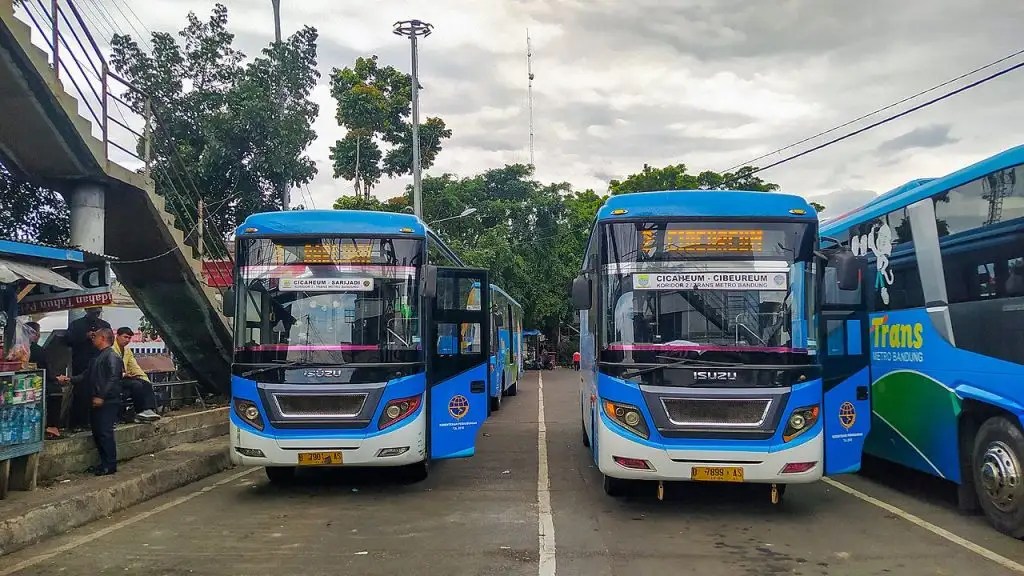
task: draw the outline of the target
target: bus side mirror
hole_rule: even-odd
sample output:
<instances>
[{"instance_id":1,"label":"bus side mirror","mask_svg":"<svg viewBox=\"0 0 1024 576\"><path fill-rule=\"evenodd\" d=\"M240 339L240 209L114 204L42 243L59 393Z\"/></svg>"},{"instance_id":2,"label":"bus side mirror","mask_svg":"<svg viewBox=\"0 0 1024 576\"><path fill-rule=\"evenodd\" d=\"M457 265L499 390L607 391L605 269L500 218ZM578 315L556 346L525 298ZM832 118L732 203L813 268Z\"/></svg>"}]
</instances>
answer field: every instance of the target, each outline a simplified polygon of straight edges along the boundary
<instances>
[{"instance_id":1,"label":"bus side mirror","mask_svg":"<svg viewBox=\"0 0 1024 576\"><path fill-rule=\"evenodd\" d=\"M575 310L589 310L591 306L591 282L586 276L581 274L573 280L571 290L571 297Z\"/></svg>"},{"instance_id":2,"label":"bus side mirror","mask_svg":"<svg viewBox=\"0 0 1024 576\"><path fill-rule=\"evenodd\" d=\"M437 266L427 264L422 267L422 293L424 298L432 299L436 297L437 287Z\"/></svg>"},{"instance_id":3,"label":"bus side mirror","mask_svg":"<svg viewBox=\"0 0 1024 576\"><path fill-rule=\"evenodd\" d=\"M228 318L233 318L236 306L236 295L234 287L226 289L222 297L223 315Z\"/></svg>"},{"instance_id":4,"label":"bus side mirror","mask_svg":"<svg viewBox=\"0 0 1024 576\"><path fill-rule=\"evenodd\" d=\"M847 291L855 291L860 287L862 270L866 261L861 257L854 255L852 251L845 248L832 255L830 264L836 271L837 283L840 290Z\"/></svg>"}]
</instances>

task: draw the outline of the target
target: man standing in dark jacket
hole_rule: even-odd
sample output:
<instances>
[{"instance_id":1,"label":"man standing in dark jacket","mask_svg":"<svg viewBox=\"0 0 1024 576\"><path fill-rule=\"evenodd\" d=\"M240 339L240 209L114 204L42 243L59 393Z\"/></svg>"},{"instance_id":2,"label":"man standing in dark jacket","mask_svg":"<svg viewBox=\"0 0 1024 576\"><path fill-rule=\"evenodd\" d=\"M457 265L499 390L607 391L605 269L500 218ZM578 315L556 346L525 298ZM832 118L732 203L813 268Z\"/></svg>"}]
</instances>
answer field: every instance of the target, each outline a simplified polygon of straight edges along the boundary
<instances>
[{"instance_id":1,"label":"man standing in dark jacket","mask_svg":"<svg viewBox=\"0 0 1024 576\"><path fill-rule=\"evenodd\" d=\"M91 393L91 424L92 434L99 453L100 465L94 470L97 476L108 475L116 472L117 460L114 427L120 408L120 383L124 370L123 362L113 349L114 335L109 327L99 329L92 333L91 340L98 353L88 366L87 370L69 379L64 375L57 378L63 382L67 380Z\"/></svg>"},{"instance_id":2,"label":"man standing in dark jacket","mask_svg":"<svg viewBox=\"0 0 1024 576\"><path fill-rule=\"evenodd\" d=\"M90 307L85 309L85 316L75 320L69 324L65 339L71 350L71 375L77 375L85 373L88 369L91 361L97 356L98 352L92 341L91 334L103 328L111 329L111 325L101 318L102 307ZM91 420L90 413L90 401L91 397L89 389L80 385L75 385L73 393L70 428L84 427Z\"/></svg>"}]
</instances>

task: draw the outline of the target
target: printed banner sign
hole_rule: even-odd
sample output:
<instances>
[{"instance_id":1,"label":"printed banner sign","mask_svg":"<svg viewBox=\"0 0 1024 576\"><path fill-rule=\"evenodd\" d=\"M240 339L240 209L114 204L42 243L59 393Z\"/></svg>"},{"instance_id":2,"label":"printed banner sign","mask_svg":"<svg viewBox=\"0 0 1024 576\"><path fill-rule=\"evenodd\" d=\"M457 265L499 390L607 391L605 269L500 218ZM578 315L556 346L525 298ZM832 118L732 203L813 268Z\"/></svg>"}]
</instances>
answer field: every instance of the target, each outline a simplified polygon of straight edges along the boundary
<instances>
[{"instance_id":1,"label":"printed banner sign","mask_svg":"<svg viewBox=\"0 0 1024 576\"><path fill-rule=\"evenodd\" d=\"M353 278L280 278L279 291L373 291L375 281L371 278Z\"/></svg>"},{"instance_id":2,"label":"printed banner sign","mask_svg":"<svg viewBox=\"0 0 1024 576\"><path fill-rule=\"evenodd\" d=\"M786 273L779 272L689 272L687 273L665 273L633 274L633 290L788 290L788 278Z\"/></svg>"},{"instance_id":3,"label":"printed banner sign","mask_svg":"<svg viewBox=\"0 0 1024 576\"><path fill-rule=\"evenodd\" d=\"M110 276L106 262L86 268L66 268L56 272L81 286L85 290L68 290L45 285L38 285L18 303L20 316L98 306L105 306L113 303Z\"/></svg>"}]
</instances>

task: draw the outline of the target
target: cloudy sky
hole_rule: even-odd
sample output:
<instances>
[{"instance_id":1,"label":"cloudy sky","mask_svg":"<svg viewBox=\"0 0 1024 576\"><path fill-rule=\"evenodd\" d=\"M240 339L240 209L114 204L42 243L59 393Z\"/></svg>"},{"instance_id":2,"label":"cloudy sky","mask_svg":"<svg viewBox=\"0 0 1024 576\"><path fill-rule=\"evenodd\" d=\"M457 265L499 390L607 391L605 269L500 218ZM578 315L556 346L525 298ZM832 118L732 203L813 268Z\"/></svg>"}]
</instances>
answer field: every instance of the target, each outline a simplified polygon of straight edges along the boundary
<instances>
[{"instance_id":1,"label":"cloudy sky","mask_svg":"<svg viewBox=\"0 0 1024 576\"><path fill-rule=\"evenodd\" d=\"M309 151L320 172L309 188L318 207L327 207L340 194L352 194L350 183L332 179L328 147L344 133L336 124L327 81L331 68L349 66L356 56L378 54L383 63L409 69L409 43L391 33L393 21L414 18L430 21L436 30L421 46L421 108L424 115L440 115L454 132L431 173L452 172L466 175L510 162L528 162L526 31L529 27L534 49L537 178L605 191L608 181L639 170L645 162L655 166L683 162L693 169L721 171L839 124L1019 50L1024 3L1019 0L859 0L434 0L417 2L397 0L281 0L285 35L308 23L318 28L321 81L313 95L320 108L318 138ZM913 178L941 175L1024 141L1024 114L1019 114L1019 94L1024 91L1024 69L866 133L762 173L787 191L824 202L833 215ZM207 15L212 3L199 0L147 0L144 7L130 0L84 0L103 5L122 32L181 29L189 9ZM273 37L271 0L224 0L240 49L253 55ZM381 198L399 193L411 178L383 182L376 191ZM141 23L124 6L133 5ZM761 161L761 165L784 157L777 155ZM795 153L822 140L791 150Z\"/></svg>"}]
</instances>

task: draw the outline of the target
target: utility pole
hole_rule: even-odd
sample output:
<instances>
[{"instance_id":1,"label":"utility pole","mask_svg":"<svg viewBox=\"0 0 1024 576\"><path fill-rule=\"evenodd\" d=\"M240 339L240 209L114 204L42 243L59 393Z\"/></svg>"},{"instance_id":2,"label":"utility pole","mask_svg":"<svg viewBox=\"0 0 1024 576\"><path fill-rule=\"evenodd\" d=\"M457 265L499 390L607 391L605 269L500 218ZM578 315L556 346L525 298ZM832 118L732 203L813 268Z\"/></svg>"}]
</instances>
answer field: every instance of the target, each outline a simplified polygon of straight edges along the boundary
<instances>
[{"instance_id":1,"label":"utility pole","mask_svg":"<svg viewBox=\"0 0 1024 576\"><path fill-rule=\"evenodd\" d=\"M529 116L529 148L530 164L535 170L534 155L534 125L533 102L533 85L534 75L532 71L532 48L528 28L527 30L527 53L528 75L528 94Z\"/></svg>"},{"instance_id":2,"label":"utility pole","mask_svg":"<svg viewBox=\"0 0 1024 576\"><path fill-rule=\"evenodd\" d=\"M271 0L273 6L275 29L275 42L278 47L281 43L281 28L280 5L280 0ZM280 183L280 193L282 201L282 208L285 212L290 209L290 200L287 180L283 179ZM283 114L284 102L282 86L278 85L278 109Z\"/></svg>"},{"instance_id":3,"label":"utility pole","mask_svg":"<svg viewBox=\"0 0 1024 576\"><path fill-rule=\"evenodd\" d=\"M419 136L419 103L418 94L419 90L418 73L418 38L429 36L432 32L433 25L419 20L396 21L393 31L396 35L408 37L411 42L411 62L412 102L412 132L414 196L414 214L422 219L421 159Z\"/></svg>"}]
</instances>

